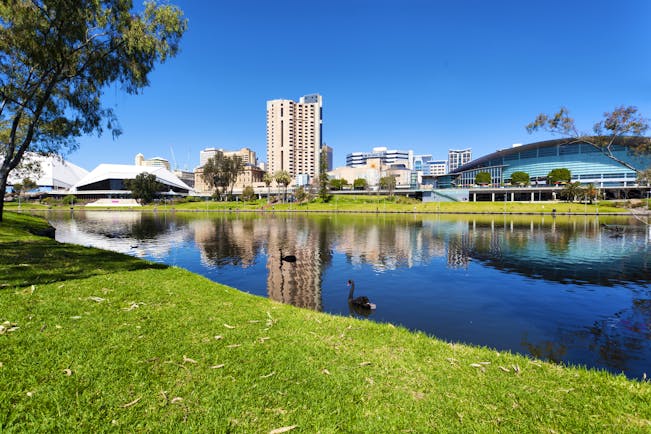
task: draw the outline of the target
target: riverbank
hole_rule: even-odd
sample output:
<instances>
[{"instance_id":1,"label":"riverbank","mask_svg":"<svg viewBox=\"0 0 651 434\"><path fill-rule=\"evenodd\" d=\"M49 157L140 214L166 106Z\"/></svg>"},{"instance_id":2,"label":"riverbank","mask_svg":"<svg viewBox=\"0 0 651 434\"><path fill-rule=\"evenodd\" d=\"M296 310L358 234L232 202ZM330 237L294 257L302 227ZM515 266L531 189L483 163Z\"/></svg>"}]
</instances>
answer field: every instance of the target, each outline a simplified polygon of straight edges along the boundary
<instances>
[{"instance_id":1,"label":"riverbank","mask_svg":"<svg viewBox=\"0 0 651 434\"><path fill-rule=\"evenodd\" d=\"M7 324L0 340L0 430L104 431L115 430L241 432L269 432L284 427L295 432L457 432L461 431L630 432L651 430L651 385L602 372L563 367L488 349L448 343L389 325L332 316L280 304L220 285L178 268L164 266L105 251L63 244L28 233L39 220L28 216L7 214L0 230L0 323Z\"/></svg>"},{"instance_id":2,"label":"riverbank","mask_svg":"<svg viewBox=\"0 0 651 434\"><path fill-rule=\"evenodd\" d=\"M332 213L423 213L434 214L438 213L461 214L491 214L588 215L611 214L629 215L633 206L637 210L644 211L649 207L645 201L603 201L592 204L562 202L558 201L548 202L423 202L408 198L381 196L356 196L344 197L334 196L330 201L324 202L318 199L309 202L295 203L268 203L264 200L248 202L183 201L165 202L136 207L85 207L81 205L72 206L54 203L44 205L35 203L21 204L20 210L44 210L48 209L73 210L152 211L232 212L284 212L307 213L317 212ZM18 203L6 202L6 210L19 210Z\"/></svg>"}]
</instances>

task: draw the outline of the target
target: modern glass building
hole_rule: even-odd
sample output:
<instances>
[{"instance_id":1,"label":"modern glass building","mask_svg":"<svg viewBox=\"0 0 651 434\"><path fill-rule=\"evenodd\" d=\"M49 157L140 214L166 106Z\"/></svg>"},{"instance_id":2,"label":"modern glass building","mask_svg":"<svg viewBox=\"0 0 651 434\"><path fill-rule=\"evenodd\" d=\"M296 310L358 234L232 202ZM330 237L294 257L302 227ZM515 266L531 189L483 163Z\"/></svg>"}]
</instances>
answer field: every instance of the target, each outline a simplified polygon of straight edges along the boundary
<instances>
[{"instance_id":1,"label":"modern glass building","mask_svg":"<svg viewBox=\"0 0 651 434\"><path fill-rule=\"evenodd\" d=\"M617 160L625 162L640 170L651 167L651 154L637 155L632 146L640 142L641 138L622 138L611 147L614 158L610 158L599 149L587 143L576 142L572 139L558 139L517 146L484 156L459 167L450 174L455 180L454 185L468 187L474 185L477 172L490 172L493 186L509 185L513 172L520 171L529 174L532 185L544 185L548 174L552 169L565 168L571 172L572 180L587 184L591 183L598 187L624 187L637 185L637 173Z\"/></svg>"}]
</instances>

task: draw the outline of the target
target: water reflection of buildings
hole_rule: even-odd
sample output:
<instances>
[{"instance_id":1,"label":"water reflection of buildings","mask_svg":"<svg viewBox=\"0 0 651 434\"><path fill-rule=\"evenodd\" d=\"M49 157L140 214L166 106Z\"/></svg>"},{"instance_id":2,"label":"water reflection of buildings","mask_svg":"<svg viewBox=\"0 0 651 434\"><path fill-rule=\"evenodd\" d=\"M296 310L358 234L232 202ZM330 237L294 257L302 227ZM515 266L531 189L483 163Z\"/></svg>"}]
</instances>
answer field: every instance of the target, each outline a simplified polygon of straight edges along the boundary
<instances>
[{"instance_id":1,"label":"water reflection of buildings","mask_svg":"<svg viewBox=\"0 0 651 434\"><path fill-rule=\"evenodd\" d=\"M191 233L186 225L180 224L169 225L164 215L159 215L125 211L115 212L94 211L89 215L78 211L69 215L55 214L48 216L48 220L56 227L56 241L74 243L137 256L161 259L167 257L172 247L182 243L191 237Z\"/></svg>"},{"instance_id":2,"label":"water reflection of buildings","mask_svg":"<svg viewBox=\"0 0 651 434\"><path fill-rule=\"evenodd\" d=\"M415 266L428 264L433 257L445 256L445 243L431 232L423 229L423 222L419 221L392 220L376 221L374 225L366 222L359 224L346 224L338 231L334 249L345 254L351 263L357 265L368 263L377 271L391 270L403 267L411 268Z\"/></svg>"},{"instance_id":3,"label":"water reflection of buildings","mask_svg":"<svg viewBox=\"0 0 651 434\"><path fill-rule=\"evenodd\" d=\"M319 222L311 219L288 219L281 216L268 221L269 236L267 246L268 250L267 267L268 271L267 284L269 297L275 300L301 307L322 311L321 289L323 272L326 266L331 260L327 231L321 229ZM283 263L280 259L280 249L285 255L292 254L296 256L296 263Z\"/></svg>"}]
</instances>

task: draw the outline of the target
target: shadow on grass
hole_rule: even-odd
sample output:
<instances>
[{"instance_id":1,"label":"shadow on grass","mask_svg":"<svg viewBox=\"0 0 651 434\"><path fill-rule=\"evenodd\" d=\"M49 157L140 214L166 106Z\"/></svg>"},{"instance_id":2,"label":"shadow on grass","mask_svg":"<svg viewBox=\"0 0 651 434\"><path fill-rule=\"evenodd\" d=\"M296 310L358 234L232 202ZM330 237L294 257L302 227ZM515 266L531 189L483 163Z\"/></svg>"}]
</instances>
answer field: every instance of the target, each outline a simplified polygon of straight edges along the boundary
<instances>
[{"instance_id":1,"label":"shadow on grass","mask_svg":"<svg viewBox=\"0 0 651 434\"><path fill-rule=\"evenodd\" d=\"M45 284L65 280L86 278L92 276L114 272L147 269L166 269L166 265L154 263L113 252L92 248L60 243L52 240L44 240L40 239L36 241L0 243L0 288L22 287L34 284Z\"/></svg>"}]
</instances>

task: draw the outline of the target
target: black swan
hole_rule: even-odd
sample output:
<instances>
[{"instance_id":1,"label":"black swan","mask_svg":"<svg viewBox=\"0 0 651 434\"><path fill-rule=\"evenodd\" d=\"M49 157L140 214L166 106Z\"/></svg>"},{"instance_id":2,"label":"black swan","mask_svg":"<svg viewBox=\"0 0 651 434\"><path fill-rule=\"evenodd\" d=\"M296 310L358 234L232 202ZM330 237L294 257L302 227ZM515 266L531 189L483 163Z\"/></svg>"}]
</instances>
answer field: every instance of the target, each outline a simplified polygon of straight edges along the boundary
<instances>
[{"instance_id":1,"label":"black swan","mask_svg":"<svg viewBox=\"0 0 651 434\"><path fill-rule=\"evenodd\" d=\"M281 265L283 261L286 262L296 262L296 256L292 255L283 256L282 251L282 249L280 249L280 255Z\"/></svg>"},{"instance_id":2,"label":"black swan","mask_svg":"<svg viewBox=\"0 0 651 434\"><path fill-rule=\"evenodd\" d=\"M354 287L355 289L355 284L353 280L348 280L347 285L351 288L348 297L348 301L351 306L368 310L376 310L376 305L369 300L366 296L361 296L353 299Z\"/></svg>"}]
</instances>

